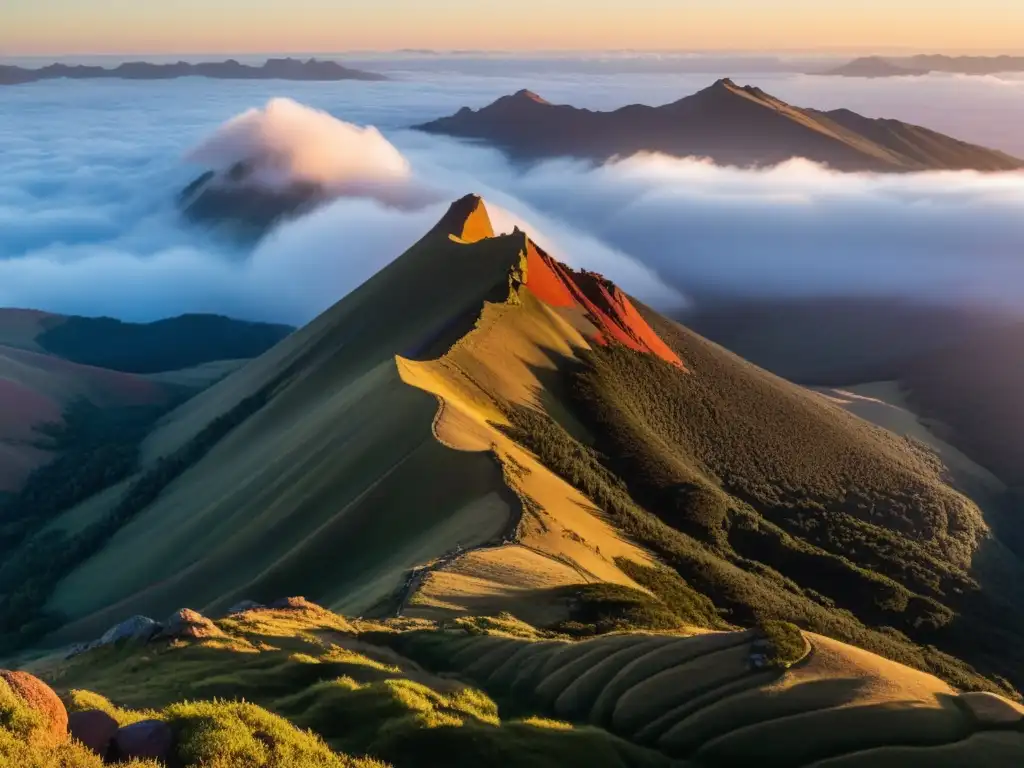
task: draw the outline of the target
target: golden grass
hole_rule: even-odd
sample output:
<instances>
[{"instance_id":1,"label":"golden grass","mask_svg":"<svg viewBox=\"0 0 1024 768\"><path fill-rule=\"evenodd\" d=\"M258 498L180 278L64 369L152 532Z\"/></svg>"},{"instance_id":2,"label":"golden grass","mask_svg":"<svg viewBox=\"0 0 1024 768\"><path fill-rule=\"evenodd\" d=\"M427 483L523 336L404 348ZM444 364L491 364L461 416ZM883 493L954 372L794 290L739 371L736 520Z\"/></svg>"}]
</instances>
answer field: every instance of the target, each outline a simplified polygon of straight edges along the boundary
<instances>
[{"instance_id":1,"label":"golden grass","mask_svg":"<svg viewBox=\"0 0 1024 768\"><path fill-rule=\"evenodd\" d=\"M633 734L662 713L677 706L698 695L734 681L752 672L748 665L750 653L749 645L742 645L687 660L670 669L655 674L630 689L620 697L615 707L612 718L613 729L617 732Z\"/></svg>"},{"instance_id":2,"label":"golden grass","mask_svg":"<svg viewBox=\"0 0 1024 768\"><path fill-rule=\"evenodd\" d=\"M656 675L702 655L741 645L746 646L753 638L753 632L738 633L716 633L690 638L681 638L670 644L653 650L628 664L615 675L595 701L591 716L591 721L601 725L610 724L619 701L631 689Z\"/></svg>"},{"instance_id":3,"label":"golden grass","mask_svg":"<svg viewBox=\"0 0 1024 768\"><path fill-rule=\"evenodd\" d=\"M623 648L614 649L612 653L597 660L560 693L554 704L554 711L558 716L576 720L587 720L598 697L610 681L627 665L638 658L646 655L652 651L675 642L677 638L669 637L651 637L642 639Z\"/></svg>"}]
</instances>

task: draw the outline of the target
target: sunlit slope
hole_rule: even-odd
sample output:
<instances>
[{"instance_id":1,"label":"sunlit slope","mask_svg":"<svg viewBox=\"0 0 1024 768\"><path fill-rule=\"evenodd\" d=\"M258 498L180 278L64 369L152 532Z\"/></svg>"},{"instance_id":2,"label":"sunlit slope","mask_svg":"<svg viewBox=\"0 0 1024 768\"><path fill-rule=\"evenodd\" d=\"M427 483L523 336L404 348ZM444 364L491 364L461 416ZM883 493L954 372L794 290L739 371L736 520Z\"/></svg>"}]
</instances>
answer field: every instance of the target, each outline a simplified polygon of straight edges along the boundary
<instances>
[{"instance_id":1,"label":"sunlit slope","mask_svg":"<svg viewBox=\"0 0 1024 768\"><path fill-rule=\"evenodd\" d=\"M466 679L515 709L604 728L635 743L706 768L754 764L767 766L1010 765L1024 758L1024 708L993 694L959 694L942 681L854 647L813 634L806 634L809 653L788 669L759 668L750 661L758 652L753 632L714 633L688 637L623 633L575 643L495 634L474 636L423 631L398 635L392 642L401 652L431 668Z\"/></svg>"},{"instance_id":2,"label":"sunlit slope","mask_svg":"<svg viewBox=\"0 0 1024 768\"><path fill-rule=\"evenodd\" d=\"M553 618L542 596L545 588L583 582L610 582L636 586L614 563L619 556L650 566L650 556L624 539L594 504L496 427L507 422L504 413L511 404L545 410L571 426L575 421L562 402L558 372L582 349L588 349L603 333L580 305L556 307L536 295L545 270L544 255L520 232L521 260L506 301L486 304L474 329L465 335L440 359L421 362L398 359L402 380L435 394L442 403L433 427L439 441L460 450L494 451L505 470L505 481L525 503L526 509L510 540L501 546L465 553L439 570L426 574L406 611L408 615L433 616L438 610L476 613L506 610L536 621Z\"/></svg>"},{"instance_id":3,"label":"sunlit slope","mask_svg":"<svg viewBox=\"0 0 1024 768\"><path fill-rule=\"evenodd\" d=\"M412 566L430 562L458 546L469 547L502 537L518 501L502 481L502 468L488 451L455 451L435 439L431 427L439 405L434 397L401 381L394 355L429 356L437 344L444 349L471 324L488 296L508 296L508 271L518 262L521 238L502 237L470 242L492 232L480 199L470 198L457 203L437 227L398 260L306 328L169 416L144 447L147 465L189 442L209 423L238 407L253 393L270 388L269 400L169 485L152 504L121 529L99 553L62 580L49 607L76 620L58 638L91 635L118 619L139 612L160 616L185 604L222 608L236 600L300 592L347 611L363 612L391 596Z\"/></svg>"}]
</instances>

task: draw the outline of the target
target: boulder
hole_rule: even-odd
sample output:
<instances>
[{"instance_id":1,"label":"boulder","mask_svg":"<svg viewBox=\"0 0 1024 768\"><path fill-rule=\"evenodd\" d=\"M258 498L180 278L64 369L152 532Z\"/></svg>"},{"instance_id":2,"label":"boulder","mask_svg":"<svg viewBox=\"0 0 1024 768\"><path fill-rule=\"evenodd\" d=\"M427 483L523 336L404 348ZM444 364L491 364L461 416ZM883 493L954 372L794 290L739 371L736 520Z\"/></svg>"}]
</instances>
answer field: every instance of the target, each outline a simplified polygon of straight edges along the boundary
<instances>
[{"instance_id":1,"label":"boulder","mask_svg":"<svg viewBox=\"0 0 1024 768\"><path fill-rule=\"evenodd\" d=\"M267 607L257 602L250 600L244 600L235 604L228 609L227 615L232 615L258 609Z\"/></svg>"},{"instance_id":2,"label":"boulder","mask_svg":"<svg viewBox=\"0 0 1024 768\"><path fill-rule=\"evenodd\" d=\"M166 763L171 754L173 745L173 732L167 723L157 720L145 720L118 729L113 739L112 758L116 760L127 761L134 759L147 759L156 760Z\"/></svg>"},{"instance_id":3,"label":"boulder","mask_svg":"<svg viewBox=\"0 0 1024 768\"><path fill-rule=\"evenodd\" d=\"M19 671L0 670L0 678L5 681L13 693L25 702L28 708L42 715L45 732L56 742L67 740L68 731L68 715L63 703L54 691L43 681L28 673Z\"/></svg>"},{"instance_id":4,"label":"boulder","mask_svg":"<svg viewBox=\"0 0 1024 768\"><path fill-rule=\"evenodd\" d=\"M108 645L116 643L122 640L128 640L146 642L163 629L160 624L145 616L137 615L118 624L108 630L101 638L99 642L100 645Z\"/></svg>"},{"instance_id":5,"label":"boulder","mask_svg":"<svg viewBox=\"0 0 1024 768\"><path fill-rule=\"evenodd\" d=\"M107 757L114 738L119 728L117 721L107 713L96 709L70 713L68 717L68 726L71 736L76 739L89 749L101 757Z\"/></svg>"},{"instance_id":6,"label":"boulder","mask_svg":"<svg viewBox=\"0 0 1024 768\"><path fill-rule=\"evenodd\" d=\"M180 609L168 619L160 636L174 638L198 638L220 637L224 634L211 620L190 609Z\"/></svg>"},{"instance_id":7,"label":"boulder","mask_svg":"<svg viewBox=\"0 0 1024 768\"><path fill-rule=\"evenodd\" d=\"M293 596L276 600L269 605L269 608L281 610L293 609L298 610L314 610L318 611L323 610L320 606L308 601L303 596Z\"/></svg>"}]
</instances>

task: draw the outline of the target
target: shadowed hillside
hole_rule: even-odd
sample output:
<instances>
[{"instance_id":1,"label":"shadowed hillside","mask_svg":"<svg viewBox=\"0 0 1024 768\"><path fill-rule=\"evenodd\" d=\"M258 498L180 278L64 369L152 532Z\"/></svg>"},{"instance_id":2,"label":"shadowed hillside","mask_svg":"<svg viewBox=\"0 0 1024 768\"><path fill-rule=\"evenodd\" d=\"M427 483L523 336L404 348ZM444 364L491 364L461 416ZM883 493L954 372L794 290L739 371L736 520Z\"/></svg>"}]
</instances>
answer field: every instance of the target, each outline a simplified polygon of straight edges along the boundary
<instances>
[{"instance_id":1,"label":"shadowed hillside","mask_svg":"<svg viewBox=\"0 0 1024 768\"><path fill-rule=\"evenodd\" d=\"M770 166L799 156L844 171L877 171L881 172L970 169L985 171L1021 169L1022 161L1001 152L972 145L924 128L892 120L873 120L846 110L824 112L791 106L753 86L739 86L726 78L695 94L661 107L633 105L611 112L595 112L566 105L553 105L530 91L521 91L476 111L465 108L455 114L416 127L423 131L488 142L517 157L531 159L564 156L601 160L653 151L681 157L707 157L722 165Z\"/></svg>"}]
</instances>

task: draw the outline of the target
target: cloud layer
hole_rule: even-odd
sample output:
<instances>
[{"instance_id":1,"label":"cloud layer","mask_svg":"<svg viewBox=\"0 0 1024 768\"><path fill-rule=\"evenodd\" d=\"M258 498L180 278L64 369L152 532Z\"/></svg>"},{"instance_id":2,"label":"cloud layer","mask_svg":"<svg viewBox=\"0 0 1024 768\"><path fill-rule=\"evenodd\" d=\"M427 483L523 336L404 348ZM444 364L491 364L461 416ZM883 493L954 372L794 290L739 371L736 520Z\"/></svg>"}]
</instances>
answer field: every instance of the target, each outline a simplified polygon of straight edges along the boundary
<instances>
[{"instance_id":1,"label":"cloud layer","mask_svg":"<svg viewBox=\"0 0 1024 768\"><path fill-rule=\"evenodd\" d=\"M0 305L147 320L188 311L218 312L247 318L304 323L380 269L431 227L450 200L472 191L486 196L500 230L519 224L556 255L574 265L603 272L640 298L668 311L716 295L879 295L954 302L991 302L1015 310L1024 305L1024 176L945 173L891 176L841 175L800 160L764 172L715 167L698 161L644 155L600 168L561 160L517 170L493 150L399 130L381 132L335 119L331 113L393 127L423 119L426 101L442 93L437 83L352 84L345 104L332 106L326 88L299 84L316 108L262 97L269 84L166 84L100 83L85 88L52 82L0 93L0 109L17 117L0 130L0 149L6 165L0 188ZM283 224L250 251L182 223L172 198L201 166L223 169L238 161L257 162L261 184L314 181L329 188L335 200L301 219ZM484 86L478 92L444 97L478 105ZM806 88L798 77L788 87Z\"/></svg>"}]
</instances>

